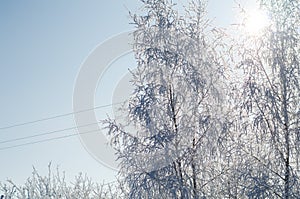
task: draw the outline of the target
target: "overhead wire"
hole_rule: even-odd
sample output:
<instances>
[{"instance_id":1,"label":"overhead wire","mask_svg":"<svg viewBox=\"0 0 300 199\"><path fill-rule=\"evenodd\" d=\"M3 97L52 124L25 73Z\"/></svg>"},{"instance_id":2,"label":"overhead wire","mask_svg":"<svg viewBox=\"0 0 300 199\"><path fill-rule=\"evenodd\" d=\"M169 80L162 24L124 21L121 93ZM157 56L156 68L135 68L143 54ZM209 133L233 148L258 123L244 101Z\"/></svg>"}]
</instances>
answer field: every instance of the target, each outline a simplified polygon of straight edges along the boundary
<instances>
[{"instance_id":1,"label":"overhead wire","mask_svg":"<svg viewBox=\"0 0 300 199\"><path fill-rule=\"evenodd\" d=\"M49 141L62 139L70 137L77 136L79 134L87 134L97 132L100 130L98 128L97 130L93 130L81 133L75 133L63 136L56 137L52 138L45 139L37 141L27 142L28 143L19 144L11 146L4 147L0 148L0 151L9 149L14 148L16 148L22 146L31 145L39 143L47 142Z\"/></svg>"},{"instance_id":2,"label":"overhead wire","mask_svg":"<svg viewBox=\"0 0 300 199\"><path fill-rule=\"evenodd\" d=\"M41 119L31 121L12 125L4 127L1 127L0 130L8 129L29 124L37 123L39 122L53 119L70 115L84 112L101 108L103 108L115 105L124 103L125 101L122 102L114 103L95 107L90 109L86 109L74 112L67 113ZM55 134L56 133L70 130L74 130L80 128L92 125L98 124L101 122L96 122L92 123L79 126L75 126L67 128L52 131L43 133L36 134L17 138L1 141L0 140L0 144L10 143L12 142L29 139L32 138L39 137L47 135ZM13 148L29 145L46 142L54 140L57 140L75 136L82 134L86 134L96 132L100 130L98 128L97 130L87 131L88 132L77 133L61 136L34 141L29 142L10 146L2 147L1 146L0 151Z\"/></svg>"},{"instance_id":3,"label":"overhead wire","mask_svg":"<svg viewBox=\"0 0 300 199\"><path fill-rule=\"evenodd\" d=\"M54 134L60 132L71 130L75 130L75 129L89 126L101 123L99 122L93 122L95 123L85 124L87 125L75 126L71 127L57 130L51 131L49 132L36 134L28 136L21 137L7 140L3 141L0 141L0 144L8 143L18 141L27 139L31 138L40 137L42 136Z\"/></svg>"},{"instance_id":4,"label":"overhead wire","mask_svg":"<svg viewBox=\"0 0 300 199\"><path fill-rule=\"evenodd\" d=\"M114 103L105 105L97 106L92 108L80 110L80 111L71 112L54 116L44 118L30 121L22 123L19 123L7 126L1 127L0 126L0 130L4 130L13 128L21 126L26 126L24 125L32 124L40 122L54 119L67 116L85 112L102 108L110 107L111 106L121 104L125 102L126 101L121 101L123 102Z\"/></svg>"},{"instance_id":5,"label":"overhead wire","mask_svg":"<svg viewBox=\"0 0 300 199\"><path fill-rule=\"evenodd\" d=\"M101 129L97 129L95 130L91 130L91 131L75 133L67 135L44 139L36 141L33 141L25 143L13 145L12 146L0 147L0 151L8 149L15 148L23 146L36 144L39 143L47 142L49 141L62 139L79 135L91 133L96 132L97 132ZM76 126L58 130L48 132L44 133L37 134L29 136L26 136L18 138L2 141L1 140L0 144L10 143L11 142L28 139L31 138L40 137L46 135L54 134L60 132L77 129L78 128L89 126L101 123L102 122L94 122L96 123L85 124L87 125ZM121 117L118 119L124 118L126 117Z\"/></svg>"}]
</instances>

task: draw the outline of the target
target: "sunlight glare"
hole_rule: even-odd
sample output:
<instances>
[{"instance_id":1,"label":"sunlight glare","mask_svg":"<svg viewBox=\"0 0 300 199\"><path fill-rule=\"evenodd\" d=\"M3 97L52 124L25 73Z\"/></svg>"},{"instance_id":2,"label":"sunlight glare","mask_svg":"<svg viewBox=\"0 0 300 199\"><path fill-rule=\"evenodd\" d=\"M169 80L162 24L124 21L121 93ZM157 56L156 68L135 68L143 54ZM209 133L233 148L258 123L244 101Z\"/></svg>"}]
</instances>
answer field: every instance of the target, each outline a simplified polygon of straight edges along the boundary
<instances>
[{"instance_id":1,"label":"sunlight glare","mask_svg":"<svg viewBox=\"0 0 300 199\"><path fill-rule=\"evenodd\" d=\"M258 34L269 25L269 20L267 14L260 10L252 10L247 16L245 22L245 24L246 32L252 35L256 35Z\"/></svg>"}]
</instances>

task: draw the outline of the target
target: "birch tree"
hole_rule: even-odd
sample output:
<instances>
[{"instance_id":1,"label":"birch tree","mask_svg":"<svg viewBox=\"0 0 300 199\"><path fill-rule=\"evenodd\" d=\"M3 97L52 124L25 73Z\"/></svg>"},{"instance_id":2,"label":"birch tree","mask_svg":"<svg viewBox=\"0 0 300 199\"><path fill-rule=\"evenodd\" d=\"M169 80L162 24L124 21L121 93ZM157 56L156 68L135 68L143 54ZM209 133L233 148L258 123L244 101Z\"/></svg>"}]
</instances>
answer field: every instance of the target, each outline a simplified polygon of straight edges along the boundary
<instances>
[{"instance_id":1,"label":"birch tree","mask_svg":"<svg viewBox=\"0 0 300 199\"><path fill-rule=\"evenodd\" d=\"M98 183L94 182L89 178L87 176L80 173L78 176L76 176L74 181L70 183L65 178L65 174L57 170L56 172L52 172L51 168L51 164L49 164L48 169L48 175L44 176L40 175L36 169L33 170L32 175L28 177L24 184L20 185L13 182L13 180L8 180L5 182L0 182L0 198L3 199L72 199L109 199L124 198L121 192L122 186L117 185L117 183L107 183L109 184L102 183Z\"/></svg>"},{"instance_id":2,"label":"birch tree","mask_svg":"<svg viewBox=\"0 0 300 199\"><path fill-rule=\"evenodd\" d=\"M221 178L228 170L227 164L221 161L226 151L225 145L227 128L226 113L224 109L225 98L224 67L221 61L221 51L224 46L222 42L223 34L219 29L211 27L206 15L206 2L202 1L191 3L183 16L179 15L175 8L175 4L167 0L142 0L143 8L147 14L133 14L132 16L136 29L134 33L134 51L138 66L136 70L132 72L132 82L135 89L129 101L128 114L129 122L135 126L135 132L128 132L124 126L109 119L106 123L120 162L120 173L128 187L128 198L187 198L216 197L220 192L222 184Z\"/></svg>"},{"instance_id":3,"label":"birch tree","mask_svg":"<svg viewBox=\"0 0 300 199\"><path fill-rule=\"evenodd\" d=\"M300 76L299 59L299 38L299 23L300 5L298 0L273 0L269 1L261 0L260 3L261 8L269 14L269 26L265 29L261 35L242 37L243 42L238 46L241 58L240 67L244 69L245 75L245 80L243 86L243 95L241 119L237 122L243 126L240 141L242 143L241 152L249 160L247 164L240 174L243 180L241 184L241 191L250 198L300 198L299 171L299 120L300 116L299 105L300 99L299 80Z\"/></svg>"}]
</instances>

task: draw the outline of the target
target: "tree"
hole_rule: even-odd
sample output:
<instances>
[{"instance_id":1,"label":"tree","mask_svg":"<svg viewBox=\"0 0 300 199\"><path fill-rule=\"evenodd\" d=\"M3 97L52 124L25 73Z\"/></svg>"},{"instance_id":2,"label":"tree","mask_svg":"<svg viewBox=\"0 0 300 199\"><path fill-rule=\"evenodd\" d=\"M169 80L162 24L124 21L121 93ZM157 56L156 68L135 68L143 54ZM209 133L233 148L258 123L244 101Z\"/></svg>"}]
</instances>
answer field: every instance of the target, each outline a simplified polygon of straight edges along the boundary
<instances>
[{"instance_id":1,"label":"tree","mask_svg":"<svg viewBox=\"0 0 300 199\"><path fill-rule=\"evenodd\" d=\"M11 179L6 183L0 183L0 187L1 199L37 199L41 198L46 199L84 199L90 198L91 199L109 199L123 198L120 190L116 190L117 187L121 189L122 187L121 185L105 184L104 183L100 184L92 182L91 179L84 175L80 174L75 177L75 181L70 185L66 182L64 174L62 175L58 170L54 173L52 173L51 168L51 164L49 164L49 171L47 176L42 176L38 173L36 169L33 170L32 176L27 179L24 185L16 185Z\"/></svg>"},{"instance_id":2,"label":"tree","mask_svg":"<svg viewBox=\"0 0 300 199\"><path fill-rule=\"evenodd\" d=\"M127 198L246 198L296 198L300 197L299 172L299 151L300 147L299 124L300 78L299 57L299 39L300 3L295 0L268 1L260 0L260 7L270 15L270 25L259 35L251 36L246 34L238 37L234 46L228 44L228 40L220 30L211 26L205 15L205 5L204 1L192 2L185 15L180 16L172 3L166 0L141 0L147 13L143 15L132 15L136 27L134 49L138 67L136 71L132 72L135 89L129 102L128 118L135 126L136 132L129 132L121 125L110 119L106 120L113 144L120 160L121 173L127 186ZM243 70L242 80L235 81L237 70ZM237 69L231 71L230 65L236 65Z\"/></svg>"},{"instance_id":3,"label":"tree","mask_svg":"<svg viewBox=\"0 0 300 199\"><path fill-rule=\"evenodd\" d=\"M226 141L228 125L224 103L226 103L223 60L221 54L224 44L221 39L225 36L218 28L211 27L205 11L206 5L205 1L192 2L186 12L185 16L180 16L175 9L175 4L167 0L141 0L147 13L143 15L132 15L136 30L134 34L134 51L138 66L136 70L132 72L132 80L135 90L130 99L128 113L129 123L133 123L135 127L135 132L128 132L125 127L110 119L105 121L108 127L109 134L112 138L112 144L115 148L120 162L120 171L128 188L128 198L185 198L218 197L222 183L221 178L229 169L227 164L223 162L226 152Z\"/></svg>"},{"instance_id":4,"label":"tree","mask_svg":"<svg viewBox=\"0 0 300 199\"><path fill-rule=\"evenodd\" d=\"M242 155L249 158L246 167L240 173L243 179L242 185L244 194L253 198L297 198L300 196L299 171L299 151L300 147L299 142L299 125L300 113L299 109L300 93L299 80L300 76L299 59L299 41L300 3L296 0L288 0L270 1L260 0L260 7L267 12L270 18L270 24L259 37L246 37L242 38L243 42L238 45L241 58L240 67L244 69L245 75L245 81L243 87L243 100L241 104L241 119L237 122L243 127L240 136L240 141L244 147L241 148Z\"/></svg>"}]
</instances>

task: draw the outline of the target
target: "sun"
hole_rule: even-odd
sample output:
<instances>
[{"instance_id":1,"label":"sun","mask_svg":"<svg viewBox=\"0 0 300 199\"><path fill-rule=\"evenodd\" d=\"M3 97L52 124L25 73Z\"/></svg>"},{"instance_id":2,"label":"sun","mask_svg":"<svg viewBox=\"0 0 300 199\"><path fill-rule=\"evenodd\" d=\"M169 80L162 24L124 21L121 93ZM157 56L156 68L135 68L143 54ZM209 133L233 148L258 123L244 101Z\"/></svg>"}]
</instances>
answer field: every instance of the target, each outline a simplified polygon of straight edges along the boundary
<instances>
[{"instance_id":1,"label":"sun","mask_svg":"<svg viewBox=\"0 0 300 199\"><path fill-rule=\"evenodd\" d=\"M253 10L249 11L244 22L245 26L245 30L248 34L252 35L256 35L262 32L270 23L270 21L266 13L260 10L256 9L257 10Z\"/></svg>"}]
</instances>

